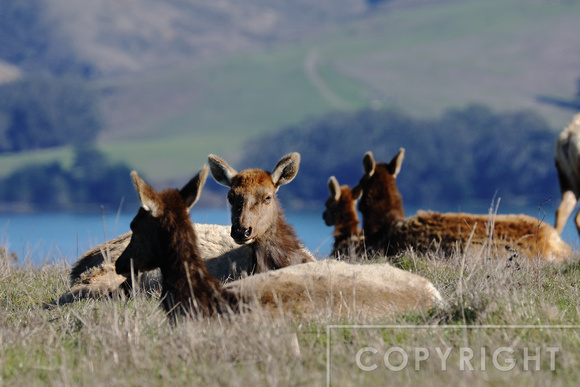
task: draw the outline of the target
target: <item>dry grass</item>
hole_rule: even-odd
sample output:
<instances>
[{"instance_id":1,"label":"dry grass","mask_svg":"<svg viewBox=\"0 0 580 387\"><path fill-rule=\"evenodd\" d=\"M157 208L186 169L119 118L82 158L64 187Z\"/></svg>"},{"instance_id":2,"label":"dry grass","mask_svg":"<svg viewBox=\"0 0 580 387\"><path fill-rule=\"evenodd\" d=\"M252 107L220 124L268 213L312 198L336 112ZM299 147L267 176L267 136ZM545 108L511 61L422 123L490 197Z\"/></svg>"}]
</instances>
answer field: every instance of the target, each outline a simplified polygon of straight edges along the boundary
<instances>
[{"instance_id":1,"label":"dry grass","mask_svg":"<svg viewBox=\"0 0 580 387\"><path fill-rule=\"evenodd\" d=\"M255 385L324 385L327 381L327 363L332 385L369 385L389 380L390 384L420 385L447 384L548 385L570 385L580 380L580 329L556 327L542 328L505 327L506 325L555 326L580 324L579 302L580 263L577 259L560 267L549 264L521 262L515 265L487 258L485 252L446 256L435 253L424 256L409 252L394 259L394 264L425 276L433 282L448 303L448 309L427 315L407 314L384 320L364 320L358 317L337 319L322 309L315 317L270 316L263 313L256 313L199 320L187 318L174 326L168 323L155 297L140 292L134 299L86 300L58 308L44 310L43 305L66 291L68 271L62 266L52 265L40 267L15 264L3 253L0 265L0 385L104 385L112 382L116 385ZM383 360L385 351L398 346L408 354L409 364L401 371L389 371ZM512 348L515 352L506 357L515 359L517 365L510 371L500 371L493 364L493 352L500 347ZM539 371L524 371L524 349L534 356L540 347ZM377 354L365 352L361 359L363 366L377 365L376 371L364 372L357 366L356 353L364 347L376 348ZM475 370L461 370L461 348L470 348L475 353L471 363ZM446 371L442 371L437 349L451 348ZM419 362L419 370L415 370L416 351L429 351L429 359ZM382 326L370 328L338 327L327 329L329 325L352 325L371 324ZM558 347L552 371L548 349ZM401 364L395 353L390 359L394 365ZM504 351L497 362L507 365ZM481 370L483 347L486 370ZM536 361L530 361L530 367L535 368Z\"/></svg>"}]
</instances>

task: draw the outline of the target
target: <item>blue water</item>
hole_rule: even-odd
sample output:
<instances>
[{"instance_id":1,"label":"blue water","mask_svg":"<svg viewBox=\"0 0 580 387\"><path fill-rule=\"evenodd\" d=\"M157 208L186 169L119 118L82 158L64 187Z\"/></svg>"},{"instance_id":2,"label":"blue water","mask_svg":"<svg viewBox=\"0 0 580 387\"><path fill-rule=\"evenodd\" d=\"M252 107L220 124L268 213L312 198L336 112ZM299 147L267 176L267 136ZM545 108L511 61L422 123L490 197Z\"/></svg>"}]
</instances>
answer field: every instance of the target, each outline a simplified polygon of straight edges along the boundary
<instances>
[{"instance_id":1,"label":"blue water","mask_svg":"<svg viewBox=\"0 0 580 387\"><path fill-rule=\"evenodd\" d=\"M72 263L87 250L130 230L129 226L134 214L97 213L91 214L48 213L44 214L0 214L0 244L7 247L18 255L21 262L32 262L36 264L45 264L59 262L65 262ZM328 255L332 245L332 229L323 223L321 212L287 212L287 219L295 228L305 245L316 255ZM192 213L193 222L230 225L228 209L194 209Z\"/></svg>"},{"instance_id":2,"label":"blue water","mask_svg":"<svg viewBox=\"0 0 580 387\"><path fill-rule=\"evenodd\" d=\"M96 213L92 214L77 214L61 213L39 214L0 214L0 245L6 246L19 256L21 262L32 262L38 264L61 262L72 263L87 250L107 240L129 231L129 226L134 214ZM322 219L322 209L319 211L303 212L286 211L287 219L295 228L299 236L307 247L316 255L327 256L332 246L332 228L325 225ZM539 212L538 207L508 208L500 204L498 213L523 213L540 219L553 225L555 212L557 203L547 203ZM230 225L228 209L216 209L194 208L191 215L194 222ZM574 214L569 220L563 235L564 240L577 250L580 245L580 240L573 221ZM486 207L454 208L436 208L440 211L460 211L478 213L487 213L490 206ZM416 208L406 208L407 216L415 214Z\"/></svg>"}]
</instances>

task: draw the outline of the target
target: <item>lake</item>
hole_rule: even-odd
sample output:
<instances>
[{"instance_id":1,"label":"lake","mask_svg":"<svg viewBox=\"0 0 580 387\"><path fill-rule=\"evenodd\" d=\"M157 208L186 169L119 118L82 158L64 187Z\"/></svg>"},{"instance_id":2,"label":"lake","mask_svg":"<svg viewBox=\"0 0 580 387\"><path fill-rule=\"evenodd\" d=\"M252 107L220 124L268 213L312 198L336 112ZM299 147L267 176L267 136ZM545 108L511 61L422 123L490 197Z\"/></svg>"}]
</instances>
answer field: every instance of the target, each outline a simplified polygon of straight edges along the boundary
<instances>
[{"instance_id":1,"label":"lake","mask_svg":"<svg viewBox=\"0 0 580 387\"><path fill-rule=\"evenodd\" d=\"M72 263L87 250L107 240L129 231L129 225L134 213L123 213L119 215L112 213L101 214L97 212L93 214L50 213L42 214L0 214L0 244L6 246L20 257L20 261L42 264L61 262ZM316 255L325 256L329 254L333 241L332 234L333 228L327 227L322 219L322 207L319 211L286 211L287 219L295 228L299 236L307 247ZM196 222L229 225L229 209L193 208L192 219ZM538 207L503 209L501 204L498 213L523 213L537 218L540 217L543 221L553 225L556 204L546 203L538 215ZM574 214L569 220L564 231L563 237L574 249L579 249L579 240L573 219ZM458 211L487 213L489 208L481 207L470 208L437 208L441 211ZM407 216L415 214L417 208L406 208Z\"/></svg>"},{"instance_id":2,"label":"lake","mask_svg":"<svg viewBox=\"0 0 580 387\"><path fill-rule=\"evenodd\" d=\"M6 246L20 257L21 261L43 264L66 261L71 264L87 250L130 230L129 225L135 213L78 214L64 213L45 213L43 214L0 214L0 245ZM332 228L325 226L322 216L322 211L316 212L289 211L286 215L288 220L295 228L305 245L316 255L328 255L332 246ZM217 209L193 208L192 213L192 219L198 223L208 223L226 225L230 225L229 209Z\"/></svg>"}]
</instances>

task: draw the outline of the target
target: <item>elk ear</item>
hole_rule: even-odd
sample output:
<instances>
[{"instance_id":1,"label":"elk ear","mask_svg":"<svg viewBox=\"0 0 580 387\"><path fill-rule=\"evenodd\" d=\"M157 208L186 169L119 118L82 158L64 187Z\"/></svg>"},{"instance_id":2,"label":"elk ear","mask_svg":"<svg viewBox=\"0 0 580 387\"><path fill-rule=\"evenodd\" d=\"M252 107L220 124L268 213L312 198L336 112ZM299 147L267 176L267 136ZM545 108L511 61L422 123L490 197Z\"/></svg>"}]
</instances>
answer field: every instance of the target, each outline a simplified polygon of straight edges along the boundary
<instances>
[{"instance_id":1,"label":"elk ear","mask_svg":"<svg viewBox=\"0 0 580 387\"><path fill-rule=\"evenodd\" d=\"M140 177L136 171L132 171L131 176L142 206L145 210L149 212L155 217L159 216L160 208L160 204L157 193L155 191L147 182Z\"/></svg>"},{"instance_id":2,"label":"elk ear","mask_svg":"<svg viewBox=\"0 0 580 387\"><path fill-rule=\"evenodd\" d=\"M355 201L360 199L362 195L363 191L359 184L357 184L351 191L352 197Z\"/></svg>"},{"instance_id":3,"label":"elk ear","mask_svg":"<svg viewBox=\"0 0 580 387\"><path fill-rule=\"evenodd\" d=\"M366 152L363 158L363 162L364 172L366 176L371 177L372 177L375 171L376 164L374 158L373 154L371 151L367 151L369 152Z\"/></svg>"},{"instance_id":4,"label":"elk ear","mask_svg":"<svg viewBox=\"0 0 580 387\"><path fill-rule=\"evenodd\" d=\"M330 195L336 203L337 202L339 201L341 194L341 192L339 184L337 180L334 176L331 176L328 181L328 186L330 194Z\"/></svg>"},{"instance_id":5,"label":"elk ear","mask_svg":"<svg viewBox=\"0 0 580 387\"><path fill-rule=\"evenodd\" d=\"M197 175L192 178L180 191L180 193L188 209L191 209L198 200L200 196L206 181L208 173L208 168L205 164Z\"/></svg>"},{"instance_id":6,"label":"elk ear","mask_svg":"<svg viewBox=\"0 0 580 387\"><path fill-rule=\"evenodd\" d=\"M300 159L300 154L295 152L285 156L279 161L274 169L271 174L272 179L276 188L282 185L288 184L294 179L297 174L299 169Z\"/></svg>"},{"instance_id":7,"label":"elk ear","mask_svg":"<svg viewBox=\"0 0 580 387\"><path fill-rule=\"evenodd\" d=\"M400 148L399 152L391 161L388 166L388 171L392 174L394 178L396 178L400 171L402 163L404 158L405 150L404 148Z\"/></svg>"},{"instance_id":8,"label":"elk ear","mask_svg":"<svg viewBox=\"0 0 580 387\"><path fill-rule=\"evenodd\" d=\"M208 157L208 161L212 175L216 182L227 187L231 187L232 182L233 178L237 175L237 171L231 167L222 159L216 155L210 154Z\"/></svg>"}]
</instances>

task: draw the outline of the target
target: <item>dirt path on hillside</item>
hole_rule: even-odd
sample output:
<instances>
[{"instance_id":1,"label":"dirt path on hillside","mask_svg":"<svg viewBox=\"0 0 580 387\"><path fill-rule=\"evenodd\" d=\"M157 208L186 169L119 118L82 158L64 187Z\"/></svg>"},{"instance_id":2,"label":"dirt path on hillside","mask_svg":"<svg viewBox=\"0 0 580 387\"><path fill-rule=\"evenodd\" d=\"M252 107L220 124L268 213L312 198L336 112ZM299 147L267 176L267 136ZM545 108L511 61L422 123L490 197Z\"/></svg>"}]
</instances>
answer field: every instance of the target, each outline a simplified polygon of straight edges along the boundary
<instances>
[{"instance_id":1,"label":"dirt path on hillside","mask_svg":"<svg viewBox=\"0 0 580 387\"><path fill-rule=\"evenodd\" d=\"M331 91L320 77L317 71L317 65L319 57L318 53L316 49L312 49L308 54L304 61L304 69L310 81L317 90L333 107L338 108L343 108L348 107L348 103Z\"/></svg>"}]
</instances>

